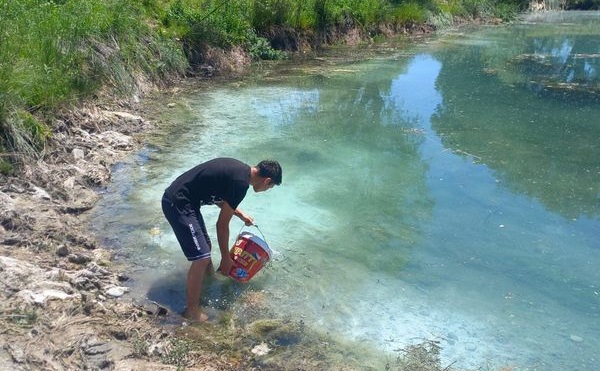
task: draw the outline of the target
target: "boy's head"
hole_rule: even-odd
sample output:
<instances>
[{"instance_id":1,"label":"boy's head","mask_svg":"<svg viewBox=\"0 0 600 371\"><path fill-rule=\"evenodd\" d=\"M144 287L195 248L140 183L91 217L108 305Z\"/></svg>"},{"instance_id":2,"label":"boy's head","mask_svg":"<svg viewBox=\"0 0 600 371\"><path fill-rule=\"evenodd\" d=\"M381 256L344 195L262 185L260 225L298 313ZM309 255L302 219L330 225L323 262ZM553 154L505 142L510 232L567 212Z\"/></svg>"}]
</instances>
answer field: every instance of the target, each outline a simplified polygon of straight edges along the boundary
<instances>
[{"instance_id":1,"label":"boy's head","mask_svg":"<svg viewBox=\"0 0 600 371\"><path fill-rule=\"evenodd\" d=\"M277 161L271 160L263 160L257 164L256 168L258 169L258 175L264 178L270 178L274 185L280 185L282 181L282 170L280 165Z\"/></svg>"}]
</instances>

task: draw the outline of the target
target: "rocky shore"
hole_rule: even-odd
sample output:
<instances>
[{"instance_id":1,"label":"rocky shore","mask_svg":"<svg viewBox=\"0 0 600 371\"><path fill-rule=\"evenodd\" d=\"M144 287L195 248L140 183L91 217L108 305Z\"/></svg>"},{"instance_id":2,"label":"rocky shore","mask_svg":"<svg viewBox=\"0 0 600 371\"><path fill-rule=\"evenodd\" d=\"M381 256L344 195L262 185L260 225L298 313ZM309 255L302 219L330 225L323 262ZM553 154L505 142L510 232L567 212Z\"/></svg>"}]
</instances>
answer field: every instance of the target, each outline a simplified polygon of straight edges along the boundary
<instances>
[{"instance_id":1,"label":"rocky shore","mask_svg":"<svg viewBox=\"0 0 600 371\"><path fill-rule=\"evenodd\" d=\"M55 122L51 141L38 160L25 163L17 177L0 176L0 370L72 370L79 369L102 370L160 370L177 368L159 362L161 347L169 336L167 328L156 325L155 320L162 308L136 304L127 298L127 277L112 262L111 252L101 247L88 232L86 214L99 198L96 190L111 180L111 166L142 144L141 134L150 129L152 124L136 114L130 105L124 105L116 109L88 106L71 111Z\"/></svg>"}]
</instances>

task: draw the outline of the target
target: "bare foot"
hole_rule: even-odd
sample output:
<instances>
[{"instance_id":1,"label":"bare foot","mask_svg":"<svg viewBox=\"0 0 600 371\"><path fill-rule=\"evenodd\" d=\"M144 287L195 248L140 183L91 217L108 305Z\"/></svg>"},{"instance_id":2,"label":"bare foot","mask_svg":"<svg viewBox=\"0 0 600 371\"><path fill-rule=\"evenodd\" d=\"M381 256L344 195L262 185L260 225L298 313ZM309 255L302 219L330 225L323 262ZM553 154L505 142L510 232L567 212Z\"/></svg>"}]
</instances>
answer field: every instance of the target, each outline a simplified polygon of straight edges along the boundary
<instances>
[{"instance_id":1,"label":"bare foot","mask_svg":"<svg viewBox=\"0 0 600 371\"><path fill-rule=\"evenodd\" d=\"M199 309L193 310L187 309L183 312L182 316L187 319L195 323L200 323L204 322L208 320L208 315Z\"/></svg>"}]
</instances>

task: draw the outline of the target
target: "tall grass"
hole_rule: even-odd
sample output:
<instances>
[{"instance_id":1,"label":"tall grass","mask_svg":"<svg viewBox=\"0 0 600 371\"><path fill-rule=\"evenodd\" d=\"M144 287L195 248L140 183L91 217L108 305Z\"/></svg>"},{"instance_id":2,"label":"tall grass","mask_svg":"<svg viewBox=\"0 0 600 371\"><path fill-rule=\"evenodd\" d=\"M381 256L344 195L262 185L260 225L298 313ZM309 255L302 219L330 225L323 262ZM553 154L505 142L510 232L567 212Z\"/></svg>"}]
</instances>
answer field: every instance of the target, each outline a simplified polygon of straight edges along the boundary
<instances>
[{"instance_id":1,"label":"tall grass","mask_svg":"<svg viewBox=\"0 0 600 371\"><path fill-rule=\"evenodd\" d=\"M172 73L181 73L187 65L178 45L155 32L144 22L140 22L138 15L143 9L137 1L111 0L0 0L0 150L27 155L38 152L51 132L44 122L44 115L55 110L61 106L90 96L102 86L108 85L122 93L130 92L134 87L136 74L142 74L151 79L159 80ZM6 160L6 153L0 160Z\"/></svg>"},{"instance_id":2,"label":"tall grass","mask_svg":"<svg viewBox=\"0 0 600 371\"><path fill-rule=\"evenodd\" d=\"M213 45L225 48L240 45L251 51L258 45L266 45L265 40L279 33L292 31L297 34L320 35L326 33L342 33L352 28L358 28L367 32L377 29L380 25L397 26L419 23L429 23L440 24L437 19L446 19L449 24L454 17L471 18L493 15L495 9L502 7L504 12L529 0L173 0L166 5L167 10L162 18L163 25L184 41L188 55L194 61L201 59L203 45Z\"/></svg>"}]
</instances>

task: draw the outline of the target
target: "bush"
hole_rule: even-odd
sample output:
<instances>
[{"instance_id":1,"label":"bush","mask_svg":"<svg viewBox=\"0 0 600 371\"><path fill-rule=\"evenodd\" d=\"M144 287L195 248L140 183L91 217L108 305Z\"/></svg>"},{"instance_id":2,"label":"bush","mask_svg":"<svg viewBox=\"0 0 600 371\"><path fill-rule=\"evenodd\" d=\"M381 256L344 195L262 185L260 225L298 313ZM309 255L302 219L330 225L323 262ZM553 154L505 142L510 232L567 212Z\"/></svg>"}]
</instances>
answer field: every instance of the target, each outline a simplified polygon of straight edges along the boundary
<instances>
[{"instance_id":1,"label":"bush","mask_svg":"<svg viewBox=\"0 0 600 371\"><path fill-rule=\"evenodd\" d=\"M13 155L29 157L37 157L40 152L44 149L47 140L51 135L51 130L46 124L38 120L31 113L21 110L19 110L7 118L1 128L0 133L1 137L0 142L0 148L5 148ZM10 158L1 158L5 162Z\"/></svg>"},{"instance_id":2,"label":"bush","mask_svg":"<svg viewBox=\"0 0 600 371\"><path fill-rule=\"evenodd\" d=\"M413 24L422 23L427 20L427 12L422 6L415 2L410 2L399 5L394 11L394 22L398 24Z\"/></svg>"}]
</instances>

